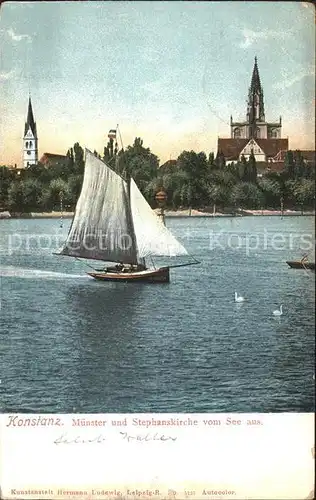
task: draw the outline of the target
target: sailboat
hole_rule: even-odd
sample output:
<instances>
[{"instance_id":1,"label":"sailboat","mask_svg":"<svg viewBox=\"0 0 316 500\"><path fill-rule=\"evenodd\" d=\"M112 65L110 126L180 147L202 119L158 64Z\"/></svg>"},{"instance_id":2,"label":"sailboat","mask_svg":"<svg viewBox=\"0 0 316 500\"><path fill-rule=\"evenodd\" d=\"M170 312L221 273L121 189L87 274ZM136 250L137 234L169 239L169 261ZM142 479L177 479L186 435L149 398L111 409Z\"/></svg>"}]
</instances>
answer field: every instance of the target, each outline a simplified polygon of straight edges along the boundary
<instances>
[{"instance_id":1,"label":"sailboat","mask_svg":"<svg viewBox=\"0 0 316 500\"><path fill-rule=\"evenodd\" d=\"M151 259L156 256L165 257L188 256L188 252L167 228L161 219L152 209L143 196L132 177L127 172L125 179L112 169L103 161L94 155L90 150L86 149L84 175L81 193L78 200L70 229L66 241L58 254L83 259L102 261L114 264L86 273L96 280L109 281L166 283L170 281L170 268L184 266L199 263L196 259L192 262L161 267L147 267L146 260Z\"/></svg>"}]
</instances>

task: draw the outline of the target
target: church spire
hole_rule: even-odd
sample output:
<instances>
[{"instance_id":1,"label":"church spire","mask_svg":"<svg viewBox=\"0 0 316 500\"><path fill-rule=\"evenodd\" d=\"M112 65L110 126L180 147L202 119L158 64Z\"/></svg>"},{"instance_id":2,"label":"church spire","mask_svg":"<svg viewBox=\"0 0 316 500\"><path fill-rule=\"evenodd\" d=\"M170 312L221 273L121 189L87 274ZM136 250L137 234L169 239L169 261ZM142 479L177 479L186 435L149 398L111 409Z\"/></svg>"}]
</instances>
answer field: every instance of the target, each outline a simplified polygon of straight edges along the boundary
<instances>
[{"instance_id":1,"label":"church spire","mask_svg":"<svg viewBox=\"0 0 316 500\"><path fill-rule=\"evenodd\" d=\"M25 124L25 128L24 135L26 135L29 128L30 128L34 136L38 135L37 134L36 129L36 121L35 123L32 107L31 98L29 95L29 98L27 119L27 120Z\"/></svg>"},{"instance_id":2,"label":"church spire","mask_svg":"<svg viewBox=\"0 0 316 500\"><path fill-rule=\"evenodd\" d=\"M249 124L250 132L250 137L256 137L256 122L264 122L265 120L264 106L263 91L261 84L258 67L257 60L256 56L251 80L251 84L249 90L248 99L247 120Z\"/></svg>"},{"instance_id":3,"label":"church spire","mask_svg":"<svg viewBox=\"0 0 316 500\"><path fill-rule=\"evenodd\" d=\"M31 97L29 96L28 108L27 117L25 124L23 142L23 164L24 168L28 168L31 165L38 164L38 142L36 122L35 122L32 108Z\"/></svg>"},{"instance_id":4,"label":"church spire","mask_svg":"<svg viewBox=\"0 0 316 500\"><path fill-rule=\"evenodd\" d=\"M259 91L257 92L262 92L262 90L259 73L257 62L257 57L255 57L255 61L253 70L251 82L251 86L250 88L252 92Z\"/></svg>"}]
</instances>

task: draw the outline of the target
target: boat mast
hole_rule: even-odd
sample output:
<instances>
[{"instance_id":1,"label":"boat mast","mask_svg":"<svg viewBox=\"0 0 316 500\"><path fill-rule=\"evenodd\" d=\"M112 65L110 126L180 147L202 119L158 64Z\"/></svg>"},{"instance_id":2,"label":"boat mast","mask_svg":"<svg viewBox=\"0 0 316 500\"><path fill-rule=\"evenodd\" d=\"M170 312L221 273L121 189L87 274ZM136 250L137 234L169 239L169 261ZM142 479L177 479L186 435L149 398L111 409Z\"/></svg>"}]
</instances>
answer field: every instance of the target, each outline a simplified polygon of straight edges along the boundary
<instances>
[{"instance_id":1,"label":"boat mast","mask_svg":"<svg viewBox=\"0 0 316 500\"><path fill-rule=\"evenodd\" d=\"M137 245L136 237L134 227L133 219L131 209L131 178L129 166L125 164L125 177L127 185L127 191L129 207L129 220L130 224L128 225L132 228L131 233L129 236L131 237L133 247L137 250ZM120 131L119 126L117 123L117 129L116 129L119 135L122 149L124 155L124 148ZM132 263L135 265L139 265L136 257L136 262Z\"/></svg>"}]
</instances>

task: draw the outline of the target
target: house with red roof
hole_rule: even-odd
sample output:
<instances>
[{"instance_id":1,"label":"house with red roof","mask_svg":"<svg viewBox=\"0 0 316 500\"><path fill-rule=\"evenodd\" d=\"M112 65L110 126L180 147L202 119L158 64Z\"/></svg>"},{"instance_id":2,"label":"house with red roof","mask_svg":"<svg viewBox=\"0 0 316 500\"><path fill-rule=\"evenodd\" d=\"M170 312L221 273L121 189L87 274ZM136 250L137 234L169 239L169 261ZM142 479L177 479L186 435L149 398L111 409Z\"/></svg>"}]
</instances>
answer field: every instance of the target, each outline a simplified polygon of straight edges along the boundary
<instances>
[{"instance_id":1,"label":"house with red roof","mask_svg":"<svg viewBox=\"0 0 316 500\"><path fill-rule=\"evenodd\" d=\"M40 159L40 163L46 167L49 167L55 165L65 165L67 164L69 159L66 155L62 155L53 153L44 153Z\"/></svg>"}]
</instances>

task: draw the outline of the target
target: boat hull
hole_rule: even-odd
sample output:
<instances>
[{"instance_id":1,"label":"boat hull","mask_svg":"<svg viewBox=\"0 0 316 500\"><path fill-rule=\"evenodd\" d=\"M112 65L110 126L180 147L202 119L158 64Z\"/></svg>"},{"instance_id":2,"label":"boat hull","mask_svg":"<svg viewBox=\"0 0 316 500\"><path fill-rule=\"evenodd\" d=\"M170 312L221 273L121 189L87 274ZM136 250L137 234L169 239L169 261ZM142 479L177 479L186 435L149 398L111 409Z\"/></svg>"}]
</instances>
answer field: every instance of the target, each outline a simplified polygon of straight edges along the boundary
<instances>
[{"instance_id":1,"label":"boat hull","mask_svg":"<svg viewBox=\"0 0 316 500\"><path fill-rule=\"evenodd\" d=\"M169 283L170 279L169 272L169 267L163 267L165 268L154 269L150 269L142 271L130 272L108 272L104 271L88 272L87 274L97 280L103 281L128 282L130 283L135 282L160 283Z\"/></svg>"},{"instance_id":2,"label":"boat hull","mask_svg":"<svg viewBox=\"0 0 316 500\"><path fill-rule=\"evenodd\" d=\"M288 265L292 268L297 269L308 269L315 270L315 263L310 262L294 261L286 261Z\"/></svg>"}]
</instances>

